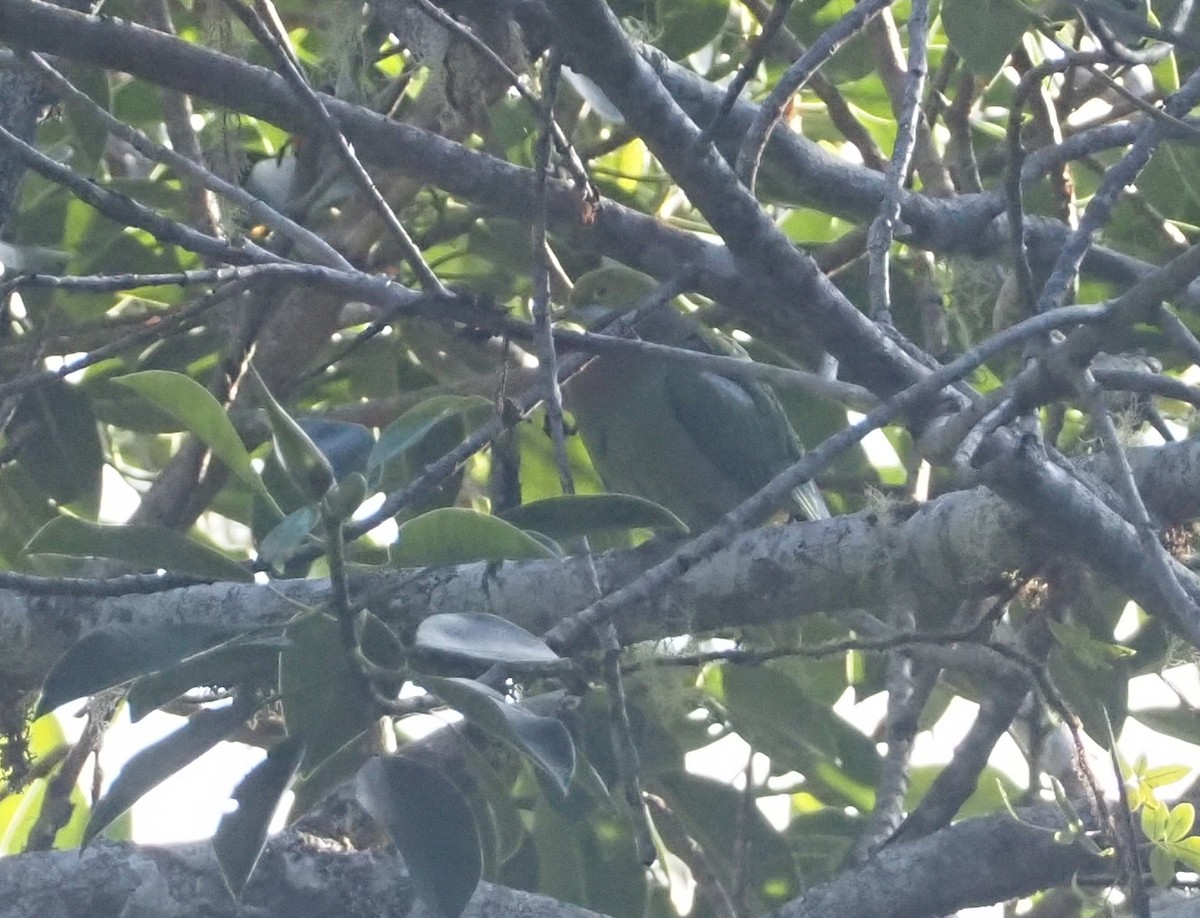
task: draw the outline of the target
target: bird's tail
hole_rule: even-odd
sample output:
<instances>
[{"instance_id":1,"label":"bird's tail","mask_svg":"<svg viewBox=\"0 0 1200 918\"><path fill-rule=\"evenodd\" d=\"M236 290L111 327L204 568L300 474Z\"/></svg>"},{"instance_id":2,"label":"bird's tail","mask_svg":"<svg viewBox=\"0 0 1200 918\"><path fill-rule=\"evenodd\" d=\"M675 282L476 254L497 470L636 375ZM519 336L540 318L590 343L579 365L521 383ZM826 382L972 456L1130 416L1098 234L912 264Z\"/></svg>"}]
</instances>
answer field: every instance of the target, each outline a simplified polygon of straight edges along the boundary
<instances>
[{"instance_id":1,"label":"bird's tail","mask_svg":"<svg viewBox=\"0 0 1200 918\"><path fill-rule=\"evenodd\" d=\"M792 493L792 499L795 507L806 520L814 521L831 518L831 513L820 491L815 482L808 481L794 489Z\"/></svg>"}]
</instances>

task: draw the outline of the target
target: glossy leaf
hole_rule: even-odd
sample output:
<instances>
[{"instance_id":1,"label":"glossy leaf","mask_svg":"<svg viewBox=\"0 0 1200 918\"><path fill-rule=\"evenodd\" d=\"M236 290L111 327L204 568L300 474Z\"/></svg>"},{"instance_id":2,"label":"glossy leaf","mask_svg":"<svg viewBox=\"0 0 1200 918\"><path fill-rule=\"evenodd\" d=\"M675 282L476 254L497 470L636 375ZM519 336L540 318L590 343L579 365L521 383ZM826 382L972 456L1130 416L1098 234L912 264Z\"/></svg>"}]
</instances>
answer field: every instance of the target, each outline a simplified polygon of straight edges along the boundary
<instances>
[{"instance_id":1,"label":"glossy leaf","mask_svg":"<svg viewBox=\"0 0 1200 918\"><path fill-rule=\"evenodd\" d=\"M505 619L488 613L445 613L425 618L418 627L413 641L416 648L486 664L504 663L524 666L561 663L561 659L544 641Z\"/></svg>"},{"instance_id":2,"label":"glossy leaf","mask_svg":"<svg viewBox=\"0 0 1200 918\"><path fill-rule=\"evenodd\" d=\"M75 642L52 666L43 683L36 716L46 713L66 702L122 684L136 677L165 668L219 640L223 630L212 626L190 625L164 621L153 625L112 627L90 633Z\"/></svg>"},{"instance_id":3,"label":"glossy leaf","mask_svg":"<svg viewBox=\"0 0 1200 918\"><path fill-rule=\"evenodd\" d=\"M268 497L258 474L252 467L250 456L223 407L203 386L183 374L161 370L145 370L113 379L114 383L130 388L173 416L201 440L246 484Z\"/></svg>"},{"instance_id":4,"label":"glossy leaf","mask_svg":"<svg viewBox=\"0 0 1200 918\"><path fill-rule=\"evenodd\" d=\"M252 370L251 374L257 383L258 395L266 410L271 430L275 454L291 481L306 501L314 503L322 499L334 484L335 478L332 464L300 425L277 401L256 372Z\"/></svg>"},{"instance_id":5,"label":"glossy leaf","mask_svg":"<svg viewBox=\"0 0 1200 918\"><path fill-rule=\"evenodd\" d=\"M437 438L440 431L450 427L456 441L468 425L472 426L486 418L494 409L489 401L480 397L440 396L428 400L406 412L382 431L366 462L371 486L384 491L392 490L408 477L409 472L406 463L412 454L419 454L426 440Z\"/></svg>"},{"instance_id":6,"label":"glossy leaf","mask_svg":"<svg viewBox=\"0 0 1200 918\"><path fill-rule=\"evenodd\" d=\"M457 507L432 510L404 523L400 528L397 542L390 551L390 563L396 567L440 567L479 561L524 560L556 557L554 553L539 541L515 526L496 517Z\"/></svg>"},{"instance_id":7,"label":"glossy leaf","mask_svg":"<svg viewBox=\"0 0 1200 918\"><path fill-rule=\"evenodd\" d=\"M174 665L138 678L131 687L126 699L134 722L192 689L201 686L235 687L273 682L277 674L279 653L289 645L285 637L278 636L234 640L195 654Z\"/></svg>"},{"instance_id":8,"label":"glossy leaf","mask_svg":"<svg viewBox=\"0 0 1200 918\"><path fill-rule=\"evenodd\" d=\"M27 553L50 553L81 557L107 558L127 562L144 571L161 569L217 581L251 582L254 576L249 569L223 554L174 530L159 526L99 525L74 517L60 516L51 521L38 532L26 547Z\"/></svg>"},{"instance_id":9,"label":"glossy leaf","mask_svg":"<svg viewBox=\"0 0 1200 918\"><path fill-rule=\"evenodd\" d=\"M535 715L505 700L503 695L473 679L427 677L419 679L421 684L494 738L513 746L530 760L545 777L549 778L562 796L567 795L575 769L575 747L570 735L561 721L555 718Z\"/></svg>"},{"instance_id":10,"label":"glossy leaf","mask_svg":"<svg viewBox=\"0 0 1200 918\"><path fill-rule=\"evenodd\" d=\"M285 633L290 645L281 653L279 682L285 723L289 735L301 738L306 746L302 769L306 776L324 760L366 730L375 721L374 704L367 691L365 681L343 645L338 622L325 614L311 613L299 618L289 625Z\"/></svg>"},{"instance_id":11,"label":"glossy leaf","mask_svg":"<svg viewBox=\"0 0 1200 918\"><path fill-rule=\"evenodd\" d=\"M446 778L428 766L402 757L374 758L360 770L357 781L357 795L360 803L388 832L402 856L417 891L440 918L458 918L474 893L482 873L480 841L473 815L462 793Z\"/></svg>"}]
</instances>

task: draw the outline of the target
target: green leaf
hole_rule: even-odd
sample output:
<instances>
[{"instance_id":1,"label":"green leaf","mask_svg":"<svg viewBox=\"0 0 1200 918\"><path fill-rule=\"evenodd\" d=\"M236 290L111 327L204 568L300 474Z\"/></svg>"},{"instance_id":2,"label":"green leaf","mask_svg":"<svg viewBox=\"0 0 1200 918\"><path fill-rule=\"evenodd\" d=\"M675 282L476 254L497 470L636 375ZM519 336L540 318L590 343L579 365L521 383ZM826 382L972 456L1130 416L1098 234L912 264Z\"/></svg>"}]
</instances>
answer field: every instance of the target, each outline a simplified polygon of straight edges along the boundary
<instances>
[{"instance_id":1,"label":"green leaf","mask_svg":"<svg viewBox=\"0 0 1200 918\"><path fill-rule=\"evenodd\" d=\"M989 815L1002 808L1006 799L1017 799L1023 790L1002 771L989 765L980 772L974 791L955 813L957 818ZM923 799L943 770L942 764L912 767L906 800L910 809Z\"/></svg>"},{"instance_id":2,"label":"green leaf","mask_svg":"<svg viewBox=\"0 0 1200 918\"><path fill-rule=\"evenodd\" d=\"M359 770L374 754L370 735L361 732L347 744L329 756L311 771L297 779L293 786L293 804L289 816L289 822L295 821L321 802L337 787L353 778Z\"/></svg>"},{"instance_id":3,"label":"green leaf","mask_svg":"<svg viewBox=\"0 0 1200 918\"><path fill-rule=\"evenodd\" d=\"M225 631L214 626L185 624L164 621L153 625L108 628L85 635L68 648L52 666L43 683L36 716L40 716L69 701L122 684L136 677L165 668L210 645Z\"/></svg>"},{"instance_id":4,"label":"green leaf","mask_svg":"<svg viewBox=\"0 0 1200 918\"><path fill-rule=\"evenodd\" d=\"M569 495L538 500L512 509L502 515L502 519L524 530L534 530L560 542L583 535L640 528L664 530L674 533L686 534L689 529L674 513L660 505L636 496L608 493L589 495Z\"/></svg>"},{"instance_id":5,"label":"green leaf","mask_svg":"<svg viewBox=\"0 0 1200 918\"><path fill-rule=\"evenodd\" d=\"M561 659L544 641L504 618L488 613L444 613L427 617L418 625L413 645L423 650L475 661L483 664L504 663L524 666L562 663Z\"/></svg>"},{"instance_id":6,"label":"green leaf","mask_svg":"<svg viewBox=\"0 0 1200 918\"><path fill-rule=\"evenodd\" d=\"M1150 862L1151 874L1155 884L1161 888L1168 888L1174 879L1175 867L1175 857L1162 847L1153 847L1150 851Z\"/></svg>"},{"instance_id":7,"label":"green leaf","mask_svg":"<svg viewBox=\"0 0 1200 918\"><path fill-rule=\"evenodd\" d=\"M383 430L367 461L368 481L373 488L391 492L411 474L410 461L415 455L424 457L421 447L428 441L436 441L439 446L446 441L446 433L456 443L468 427L473 427L488 417L494 409L488 400L478 396L446 396L432 398L407 411Z\"/></svg>"},{"instance_id":8,"label":"green leaf","mask_svg":"<svg viewBox=\"0 0 1200 918\"><path fill-rule=\"evenodd\" d=\"M1028 9L1018 0L943 0L941 12L942 23L951 45L974 72L989 79L998 72L1026 29L1033 24L1034 18Z\"/></svg>"},{"instance_id":9,"label":"green leaf","mask_svg":"<svg viewBox=\"0 0 1200 918\"><path fill-rule=\"evenodd\" d=\"M426 765L402 757L374 758L360 770L357 781L357 797L368 813L386 828L403 858L417 891L440 918L459 918L476 889L482 872L482 859L479 835L472 812L463 794L446 778Z\"/></svg>"},{"instance_id":10,"label":"green leaf","mask_svg":"<svg viewBox=\"0 0 1200 918\"><path fill-rule=\"evenodd\" d=\"M230 687L263 684L277 678L279 653L289 645L283 635L271 638L244 639L240 637L189 657L174 665L138 678L131 687L127 697L131 720L135 723L147 714L197 686L213 686Z\"/></svg>"},{"instance_id":11,"label":"green leaf","mask_svg":"<svg viewBox=\"0 0 1200 918\"><path fill-rule=\"evenodd\" d=\"M224 708L202 710L191 716L184 726L135 754L120 771L107 793L97 803L84 833L83 844L87 844L114 819L124 812L146 793L206 752L241 726L255 709L257 703L247 695Z\"/></svg>"},{"instance_id":12,"label":"green leaf","mask_svg":"<svg viewBox=\"0 0 1200 918\"><path fill-rule=\"evenodd\" d=\"M562 797L567 795L576 767L575 747L567 728L556 718L536 715L506 701L504 696L489 687L470 679L431 677L420 677L419 683L462 714L471 722L495 738L515 748L529 759L540 772L551 781Z\"/></svg>"},{"instance_id":13,"label":"green leaf","mask_svg":"<svg viewBox=\"0 0 1200 918\"><path fill-rule=\"evenodd\" d=\"M655 912L648 908L647 897L649 872L638 860L627 820L607 812L592 813L585 819L552 805L544 798L539 798L533 810L533 842L536 849L538 889L541 894L607 915L669 915L673 912Z\"/></svg>"},{"instance_id":14,"label":"green leaf","mask_svg":"<svg viewBox=\"0 0 1200 918\"><path fill-rule=\"evenodd\" d=\"M753 745L773 758L794 766L809 764L813 755L834 759L838 755L836 734L827 709L814 703L795 681L771 666L750 666L729 665L722 667L725 698L734 726Z\"/></svg>"},{"instance_id":15,"label":"green leaf","mask_svg":"<svg viewBox=\"0 0 1200 918\"><path fill-rule=\"evenodd\" d=\"M1152 788L1162 787L1183 780L1191 774L1192 769L1188 766L1178 765L1169 765L1148 769L1140 778L1140 783ZM1190 737L1195 740L1195 733ZM1141 712L1138 713L1139 720Z\"/></svg>"},{"instance_id":16,"label":"green leaf","mask_svg":"<svg viewBox=\"0 0 1200 918\"><path fill-rule=\"evenodd\" d=\"M329 460L299 424L275 399L257 372L251 368L251 376L257 383L259 397L266 409L271 430L275 453L282 467L305 500L312 503L318 502L329 492L335 481L333 468Z\"/></svg>"},{"instance_id":17,"label":"green leaf","mask_svg":"<svg viewBox=\"0 0 1200 918\"><path fill-rule=\"evenodd\" d=\"M45 525L26 546L26 553L49 553L81 557L109 558L134 564L141 570L162 569L217 581L253 582L253 575L250 570L216 550L200 543L175 530L157 526L99 525L72 516L59 516Z\"/></svg>"},{"instance_id":18,"label":"green leaf","mask_svg":"<svg viewBox=\"0 0 1200 918\"><path fill-rule=\"evenodd\" d=\"M69 503L98 491L103 456L96 421L88 396L77 387L57 380L26 393L21 399L12 417L8 434L11 442L19 445L17 454L19 465L45 494L60 504Z\"/></svg>"},{"instance_id":19,"label":"green leaf","mask_svg":"<svg viewBox=\"0 0 1200 918\"><path fill-rule=\"evenodd\" d=\"M1168 841L1175 842L1184 839L1190 832L1195 820L1195 808L1191 803L1184 801L1171 808L1166 826L1165 836Z\"/></svg>"},{"instance_id":20,"label":"green leaf","mask_svg":"<svg viewBox=\"0 0 1200 918\"><path fill-rule=\"evenodd\" d=\"M28 472L18 463L12 463L0 469L0 566L6 569L15 569L28 541L41 526L58 515L51 504L39 491Z\"/></svg>"},{"instance_id":21,"label":"green leaf","mask_svg":"<svg viewBox=\"0 0 1200 918\"><path fill-rule=\"evenodd\" d=\"M320 514L316 506L306 505L288 514L262 539L258 547L259 559L275 568L281 568L298 551L306 544L310 535L320 519Z\"/></svg>"},{"instance_id":22,"label":"green leaf","mask_svg":"<svg viewBox=\"0 0 1200 918\"><path fill-rule=\"evenodd\" d=\"M1162 805L1148 806L1142 808L1140 821L1142 830L1148 839L1157 843L1165 840L1165 828L1168 815L1166 806Z\"/></svg>"},{"instance_id":23,"label":"green leaf","mask_svg":"<svg viewBox=\"0 0 1200 918\"><path fill-rule=\"evenodd\" d=\"M791 768L804 774L810 783L812 793L825 795L829 802L850 805L866 810L873 805L875 783L879 774L879 757L871 740L838 716L825 704L815 701L804 688L774 665L754 666L726 665L721 668L725 699L733 727L752 745L771 757L781 769Z\"/></svg>"},{"instance_id":24,"label":"green leaf","mask_svg":"<svg viewBox=\"0 0 1200 918\"><path fill-rule=\"evenodd\" d=\"M1187 869L1193 872L1200 870L1200 837L1192 836L1183 839L1171 845L1171 852L1175 858L1183 863Z\"/></svg>"},{"instance_id":25,"label":"green leaf","mask_svg":"<svg viewBox=\"0 0 1200 918\"><path fill-rule=\"evenodd\" d=\"M400 527L397 541L388 554L393 567L449 566L476 561L529 560L557 557L546 546L517 527L496 517L463 508L452 507L433 510L407 521Z\"/></svg>"},{"instance_id":26,"label":"green leaf","mask_svg":"<svg viewBox=\"0 0 1200 918\"><path fill-rule=\"evenodd\" d=\"M1194 743L1200 735L1200 711L1182 707L1172 707L1168 708L1149 708L1131 712L1130 716L1153 730L1185 741ZM1179 780L1181 776L1171 780Z\"/></svg>"},{"instance_id":27,"label":"green leaf","mask_svg":"<svg viewBox=\"0 0 1200 918\"><path fill-rule=\"evenodd\" d=\"M1048 668L1051 679L1060 691L1071 709L1080 719L1085 730L1092 739L1107 750L1110 745L1110 733L1119 733L1128 711L1127 705L1128 677L1119 666L1106 665L1098 667L1082 662L1061 645L1054 648L1049 657Z\"/></svg>"},{"instance_id":28,"label":"green leaf","mask_svg":"<svg viewBox=\"0 0 1200 918\"><path fill-rule=\"evenodd\" d=\"M656 0L656 19L661 35L656 43L663 52L673 59L680 59L706 46L718 36L725 25L730 10L730 0Z\"/></svg>"},{"instance_id":29,"label":"green leaf","mask_svg":"<svg viewBox=\"0 0 1200 918\"><path fill-rule=\"evenodd\" d=\"M270 823L281 798L295 777L303 752L303 744L297 737L289 737L273 746L264 762L259 763L239 784L231 797L237 804L236 810L222 817L212 841L214 850L227 884L235 898L239 898L256 864L265 844Z\"/></svg>"},{"instance_id":30,"label":"green leaf","mask_svg":"<svg viewBox=\"0 0 1200 918\"><path fill-rule=\"evenodd\" d=\"M728 784L683 772L660 775L662 793L671 809L684 826L716 863L723 865L744 864L749 891L759 897L768 909L782 904L797 895L800 889L795 864L785 838L776 831L756 807L744 807L739 790ZM745 845L740 861L736 848ZM730 831L736 825L739 831Z\"/></svg>"},{"instance_id":31,"label":"green leaf","mask_svg":"<svg viewBox=\"0 0 1200 918\"><path fill-rule=\"evenodd\" d=\"M320 613L309 613L298 618L288 626L285 635L290 645L281 653L279 681L285 724L289 735L301 737L306 746L302 771L307 776L315 767L363 732L375 721L374 704L366 689L366 682L343 645L338 622L330 616Z\"/></svg>"},{"instance_id":32,"label":"green leaf","mask_svg":"<svg viewBox=\"0 0 1200 918\"><path fill-rule=\"evenodd\" d=\"M263 485L260 477L251 464L251 458L222 405L203 386L183 374L162 370L145 370L113 379L114 383L128 387L176 418L209 447L215 455L223 461L237 477L270 501L270 496Z\"/></svg>"},{"instance_id":33,"label":"green leaf","mask_svg":"<svg viewBox=\"0 0 1200 918\"><path fill-rule=\"evenodd\" d=\"M1132 655L1133 651L1126 647L1094 638L1088 628L1067 622L1052 622L1050 626L1053 635L1060 645L1070 652L1079 663L1092 669L1106 669L1115 661Z\"/></svg>"}]
</instances>

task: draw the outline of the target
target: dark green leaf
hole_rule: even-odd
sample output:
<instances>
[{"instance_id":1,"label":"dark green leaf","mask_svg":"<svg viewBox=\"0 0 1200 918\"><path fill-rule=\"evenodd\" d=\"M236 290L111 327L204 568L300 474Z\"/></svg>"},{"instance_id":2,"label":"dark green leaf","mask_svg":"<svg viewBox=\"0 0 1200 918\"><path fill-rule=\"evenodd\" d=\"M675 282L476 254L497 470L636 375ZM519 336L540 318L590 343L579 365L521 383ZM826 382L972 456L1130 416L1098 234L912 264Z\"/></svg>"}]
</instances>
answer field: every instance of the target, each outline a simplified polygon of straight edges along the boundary
<instances>
[{"instance_id":1,"label":"dark green leaf","mask_svg":"<svg viewBox=\"0 0 1200 918\"><path fill-rule=\"evenodd\" d=\"M537 859L538 890L542 894L604 914L615 915L645 915L649 871L639 862L628 822L612 812L594 812L583 820L540 797L532 813L533 822L532 833Z\"/></svg>"},{"instance_id":2,"label":"dark green leaf","mask_svg":"<svg viewBox=\"0 0 1200 918\"><path fill-rule=\"evenodd\" d=\"M671 809L684 824L688 831L715 860L726 867L740 862L748 873L749 889L766 908L781 905L799 892L799 880L791 853L785 839L770 824L756 807L744 807L740 791L730 785L684 772L660 775L662 791ZM740 858L735 849L740 843L746 846ZM731 831L732 826L740 826L739 831Z\"/></svg>"},{"instance_id":3,"label":"dark green leaf","mask_svg":"<svg viewBox=\"0 0 1200 918\"><path fill-rule=\"evenodd\" d=\"M131 720L135 722L147 714L194 688L202 686L230 687L263 683L277 676L279 653L288 646L286 638L279 636L274 638L236 639L191 656L175 665L139 678L135 681L127 696Z\"/></svg>"},{"instance_id":4,"label":"dark green leaf","mask_svg":"<svg viewBox=\"0 0 1200 918\"><path fill-rule=\"evenodd\" d=\"M580 536L617 530L622 531L637 528L657 529L677 533L687 533L687 526L667 508L636 496L611 494L573 495L543 499L519 506L503 514L504 520L524 530L533 530L560 541Z\"/></svg>"},{"instance_id":5,"label":"dark green leaf","mask_svg":"<svg viewBox=\"0 0 1200 918\"><path fill-rule=\"evenodd\" d=\"M421 447L427 439L435 439L448 426L453 440L457 441L469 426L473 426L485 419L494 410L489 400L476 396L439 396L430 399L409 410L383 430L367 461L368 477L373 488L386 491L393 490L409 476L408 460L411 454L421 454Z\"/></svg>"},{"instance_id":6,"label":"dark green leaf","mask_svg":"<svg viewBox=\"0 0 1200 918\"><path fill-rule=\"evenodd\" d=\"M343 783L352 779L359 770L374 754L370 735L361 733L343 747L327 757L314 770L299 778L293 785L293 804L289 817L289 822L298 819L322 801L330 792Z\"/></svg>"},{"instance_id":7,"label":"dark green leaf","mask_svg":"<svg viewBox=\"0 0 1200 918\"><path fill-rule=\"evenodd\" d=\"M730 0L656 0L656 19L662 35L657 43L661 50L673 59L679 59L700 49L714 40L720 33L725 24L730 8Z\"/></svg>"},{"instance_id":8,"label":"dark green leaf","mask_svg":"<svg viewBox=\"0 0 1200 918\"><path fill-rule=\"evenodd\" d=\"M164 621L153 625L108 628L88 634L77 641L53 664L43 683L36 716L46 713L64 703L126 682L136 677L165 668L210 645L221 636L223 630L212 626L192 625Z\"/></svg>"},{"instance_id":9,"label":"dark green leaf","mask_svg":"<svg viewBox=\"0 0 1200 918\"><path fill-rule=\"evenodd\" d=\"M476 561L527 560L556 557L546 546L520 529L496 517L463 508L449 507L430 511L404 523L400 528L398 539L390 553L391 564L396 567L448 566Z\"/></svg>"},{"instance_id":10,"label":"dark green leaf","mask_svg":"<svg viewBox=\"0 0 1200 918\"><path fill-rule=\"evenodd\" d=\"M319 512L315 506L306 505L290 513L265 535L259 545L259 556L262 561L276 568L281 568L306 542L320 518Z\"/></svg>"},{"instance_id":11,"label":"dark green leaf","mask_svg":"<svg viewBox=\"0 0 1200 918\"><path fill-rule=\"evenodd\" d=\"M758 666L725 665L722 669L725 700L733 727L753 746L771 757L775 768L798 770L832 797L831 801L869 809L873 800L873 784L878 775L878 755L869 739L839 717L826 705L815 702L799 684L770 665Z\"/></svg>"},{"instance_id":12,"label":"dark green leaf","mask_svg":"<svg viewBox=\"0 0 1200 918\"><path fill-rule=\"evenodd\" d=\"M185 725L161 740L136 753L123 767L107 793L96 804L84 835L84 846L112 821L146 793L206 752L242 725L254 710L256 702L248 696L222 708L202 710L191 716Z\"/></svg>"},{"instance_id":13,"label":"dark green leaf","mask_svg":"<svg viewBox=\"0 0 1200 918\"><path fill-rule=\"evenodd\" d=\"M1034 18L1029 9L1019 0L943 0L941 14L943 26L951 45L974 72L989 79L998 72L1026 29L1033 24Z\"/></svg>"},{"instance_id":14,"label":"dark green leaf","mask_svg":"<svg viewBox=\"0 0 1200 918\"><path fill-rule=\"evenodd\" d=\"M1153 730L1194 744L1200 736L1200 711L1184 707L1142 709L1130 713L1131 717Z\"/></svg>"},{"instance_id":15,"label":"dark green leaf","mask_svg":"<svg viewBox=\"0 0 1200 918\"><path fill-rule=\"evenodd\" d=\"M557 664L562 659L540 639L504 618L488 613L444 613L425 618L418 627L413 645L423 650L476 661L484 664L505 663L520 665Z\"/></svg>"},{"instance_id":16,"label":"dark green leaf","mask_svg":"<svg viewBox=\"0 0 1200 918\"><path fill-rule=\"evenodd\" d=\"M479 836L472 813L463 795L450 781L426 765L402 757L374 758L360 770L357 783L359 803L386 829L403 857L416 889L440 918L458 918L473 894L481 877L482 861Z\"/></svg>"},{"instance_id":17,"label":"dark green leaf","mask_svg":"<svg viewBox=\"0 0 1200 918\"><path fill-rule=\"evenodd\" d=\"M226 882L235 898L240 897L265 844L270 823L282 796L295 777L303 752L303 744L297 737L289 737L276 744L269 752L266 760L257 765L239 784L233 794L237 809L223 816L213 837L213 847Z\"/></svg>"},{"instance_id":18,"label":"dark green leaf","mask_svg":"<svg viewBox=\"0 0 1200 918\"><path fill-rule=\"evenodd\" d=\"M289 625L285 633L290 645L280 655L280 686L285 724L289 735L301 737L306 746L302 772L307 775L324 760L367 729L375 720L374 705L366 688L366 682L343 645L338 622L325 614L311 613L301 616Z\"/></svg>"},{"instance_id":19,"label":"dark green leaf","mask_svg":"<svg viewBox=\"0 0 1200 918\"><path fill-rule=\"evenodd\" d=\"M319 501L328 493L335 480L332 464L300 425L277 401L256 372L252 370L252 375L257 383L259 397L266 409L271 430L275 454L284 470L306 501L312 503Z\"/></svg>"},{"instance_id":20,"label":"dark green leaf","mask_svg":"<svg viewBox=\"0 0 1200 918\"><path fill-rule=\"evenodd\" d=\"M174 530L159 526L107 525L94 524L75 517L61 516L51 521L38 532L26 547L27 553L48 553L82 557L108 558L128 562L141 570L166 570L212 580L250 582L254 577L250 570L216 550L200 543Z\"/></svg>"},{"instance_id":21,"label":"dark green leaf","mask_svg":"<svg viewBox=\"0 0 1200 918\"><path fill-rule=\"evenodd\" d=\"M20 465L45 494L61 504L69 503L97 491L103 458L96 421L87 395L75 386L56 380L26 393L21 399L11 421L9 436L19 446L18 455Z\"/></svg>"},{"instance_id":22,"label":"dark green leaf","mask_svg":"<svg viewBox=\"0 0 1200 918\"><path fill-rule=\"evenodd\" d=\"M513 704L508 703L500 693L473 680L459 678L424 677L419 680L421 684L494 738L511 745L527 757L543 775L551 780L562 796L567 795L575 769L575 747L569 733L559 719L532 714Z\"/></svg>"},{"instance_id":23,"label":"dark green leaf","mask_svg":"<svg viewBox=\"0 0 1200 918\"><path fill-rule=\"evenodd\" d=\"M1094 666L1086 664L1060 644L1051 651L1048 666L1051 680L1063 696L1069 707L1080 719L1087 734L1103 748L1108 749L1110 732L1119 733L1127 713L1128 677L1120 666Z\"/></svg>"}]
</instances>

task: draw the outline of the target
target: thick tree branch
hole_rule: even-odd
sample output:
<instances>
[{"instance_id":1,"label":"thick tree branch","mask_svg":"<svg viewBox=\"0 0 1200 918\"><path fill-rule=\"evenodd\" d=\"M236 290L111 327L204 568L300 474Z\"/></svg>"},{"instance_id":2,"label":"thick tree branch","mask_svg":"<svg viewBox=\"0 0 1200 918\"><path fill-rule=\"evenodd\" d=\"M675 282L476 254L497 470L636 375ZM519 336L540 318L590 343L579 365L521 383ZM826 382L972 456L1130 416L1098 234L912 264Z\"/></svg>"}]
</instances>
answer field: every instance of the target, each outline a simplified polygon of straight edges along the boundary
<instances>
[{"instance_id":1,"label":"thick tree branch","mask_svg":"<svg viewBox=\"0 0 1200 918\"><path fill-rule=\"evenodd\" d=\"M1057 842L1053 831L1043 827L1066 828L1053 807L1045 806L1021 815L1028 823L1017 822L1007 815L969 820L912 843L887 846L860 869L845 872L835 880L811 890L774 913L773 918L823 918L834 915L856 916L885 915L889 918L920 918L953 913L960 909L1016 898L1059 883L1060 876L1111 870L1111 862L1087 853L1081 846Z\"/></svg>"},{"instance_id":2,"label":"thick tree branch","mask_svg":"<svg viewBox=\"0 0 1200 918\"><path fill-rule=\"evenodd\" d=\"M317 847L287 832L269 843L238 908L228 894L209 843L143 848L127 844L99 844L82 852L43 852L0 859L0 886L6 891L6 914L12 918L116 918L133 914L202 914L219 918L246 915L348 918L383 915L411 916L427 914L416 900L402 866L393 855ZM1022 814L1024 823L1005 815L970 820L914 843L887 847L866 864L804 894L775 913L775 918L886 915L896 918L919 918L1009 899L1067 881L1079 872L1101 874L1109 864L1080 847L1056 842L1052 828L1066 828L1053 807L1043 806ZM481 883L463 918L588 918L597 914L551 898Z\"/></svg>"},{"instance_id":3,"label":"thick tree branch","mask_svg":"<svg viewBox=\"0 0 1200 918\"><path fill-rule=\"evenodd\" d=\"M36 853L0 859L0 887L5 890L4 914L9 918L125 918L132 915L201 915L217 918L240 916L304 916L308 918L375 918L382 915L410 918L432 914L417 898L397 856L374 851L356 852L314 845L294 833L284 833L269 843L239 904L233 900L221 876L210 842L160 847L102 843L85 850ZM478 887L462 918L598 918L595 912L545 897L484 883Z\"/></svg>"},{"instance_id":4,"label":"thick tree branch","mask_svg":"<svg viewBox=\"0 0 1200 918\"><path fill-rule=\"evenodd\" d=\"M1153 609L1155 582L1111 560L1104 542L1089 528L1067 541L1040 528L1033 517L984 489L954 492L923 505L864 512L823 522L768 527L747 532L654 597L626 608L617 624L623 644L722 628L769 623L822 612L868 608L901 591L922 596L923 609L950 611L964 599L997 593L1016 571L1033 569L1066 547ZM326 600L328 582L314 580L276 581L268 585L224 583L139 595L96 597L0 589L0 671L12 684L38 685L52 662L78 637L101 629L134 635L170 622L209 628L229 636L291 619L302 606L316 606ZM540 634L596 598L583 565L570 561L478 563L419 571L384 570L360 573L353 584L357 599L395 623L409 623L442 612L490 612ZM1129 454L1151 511L1167 523L1200 517L1200 439L1133 451ZM595 559L606 594L662 559L672 546L655 542L635 551L608 553Z\"/></svg>"}]
</instances>

